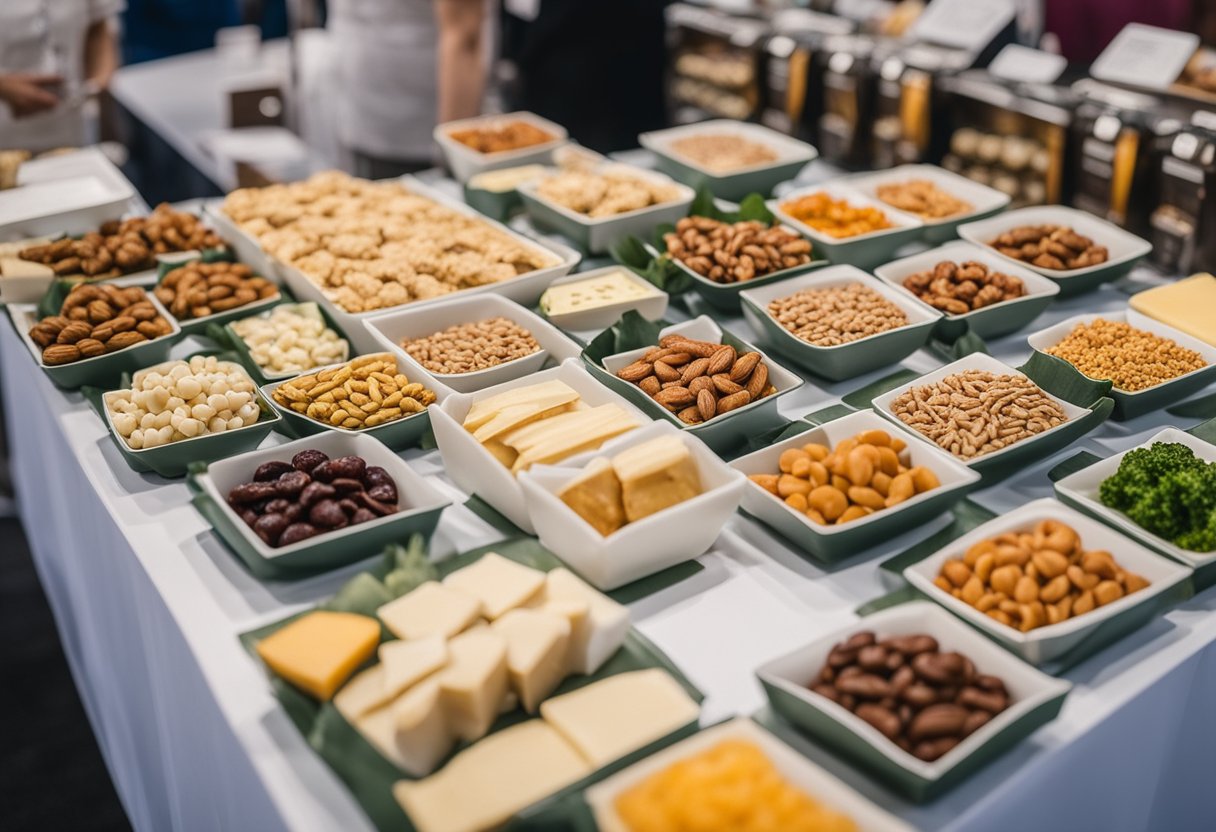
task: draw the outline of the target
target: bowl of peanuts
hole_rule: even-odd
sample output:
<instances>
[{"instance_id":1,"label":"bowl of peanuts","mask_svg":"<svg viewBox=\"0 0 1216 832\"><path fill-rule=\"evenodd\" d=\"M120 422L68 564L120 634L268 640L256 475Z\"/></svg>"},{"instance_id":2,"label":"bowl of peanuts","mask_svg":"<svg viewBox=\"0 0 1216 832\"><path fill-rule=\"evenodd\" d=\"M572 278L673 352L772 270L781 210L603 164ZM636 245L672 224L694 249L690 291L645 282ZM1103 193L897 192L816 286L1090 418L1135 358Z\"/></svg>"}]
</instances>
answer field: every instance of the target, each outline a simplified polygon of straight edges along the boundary
<instances>
[{"instance_id":1,"label":"bowl of peanuts","mask_svg":"<svg viewBox=\"0 0 1216 832\"><path fill-rule=\"evenodd\" d=\"M463 183L480 173L532 163L547 163L551 161L553 151L567 143L568 136L566 128L530 112L520 111L506 114L485 115L441 124L434 129L434 138L444 154L445 160L457 181Z\"/></svg>"},{"instance_id":2,"label":"bowl of peanuts","mask_svg":"<svg viewBox=\"0 0 1216 832\"><path fill-rule=\"evenodd\" d=\"M816 375L836 381L845 380L897 362L924 346L942 315L937 310L929 309L854 266L840 264L774 284L745 290L740 295L744 317L760 337L760 342Z\"/></svg>"},{"instance_id":3,"label":"bowl of peanuts","mask_svg":"<svg viewBox=\"0 0 1216 832\"><path fill-rule=\"evenodd\" d=\"M460 392L471 392L535 373L550 363L556 364L579 355L580 347L534 312L504 297L488 294L456 298L417 309L393 311L365 319L364 325L381 346L398 357L404 372L433 388L441 387Z\"/></svg>"},{"instance_id":4,"label":"bowl of peanuts","mask_svg":"<svg viewBox=\"0 0 1216 832\"><path fill-rule=\"evenodd\" d=\"M893 426L871 410L850 414L734 460L730 465L750 478L741 505L743 511L774 529L822 562L842 560L934 518L960 500L980 479L979 475L929 442Z\"/></svg>"},{"instance_id":5,"label":"bowl of peanuts","mask_svg":"<svg viewBox=\"0 0 1216 832\"><path fill-rule=\"evenodd\" d=\"M1049 497L1027 503L974 529L930 557L903 570L905 579L933 600L986 633L1025 660L1036 665L1056 660L1086 641L1093 643L1121 636L1147 622L1158 610L1160 598L1191 575L1193 569L1156 553L1107 526Z\"/></svg>"},{"instance_id":6,"label":"bowl of peanuts","mask_svg":"<svg viewBox=\"0 0 1216 832\"><path fill-rule=\"evenodd\" d=\"M983 220L961 224L958 231L960 237L977 245L990 248L1006 261L1022 265L1057 282L1064 297L1088 291L1125 275L1153 249L1149 242L1085 211L1059 205L1020 208Z\"/></svg>"},{"instance_id":7,"label":"bowl of peanuts","mask_svg":"<svg viewBox=\"0 0 1216 832\"><path fill-rule=\"evenodd\" d=\"M811 145L761 125L725 119L719 119L644 133L638 136L640 145L656 155L658 169L678 180L695 188L705 185L719 198L736 201L754 192L768 196L777 184L794 179L803 168L818 156L817 150Z\"/></svg>"},{"instance_id":8,"label":"bowl of peanuts","mask_svg":"<svg viewBox=\"0 0 1216 832\"><path fill-rule=\"evenodd\" d=\"M1058 284L1027 268L1012 264L992 251L964 241L955 241L938 248L885 264L874 270L875 276L946 316L937 328L943 337L955 337L963 331L963 323L976 335L982 338L996 337L1018 331L1029 324L1047 309L1060 291Z\"/></svg>"},{"instance_id":9,"label":"bowl of peanuts","mask_svg":"<svg viewBox=\"0 0 1216 832\"><path fill-rule=\"evenodd\" d=\"M1115 401L1114 418L1128 419L1158 410L1204 388L1216 375L1216 348L1167 325L1129 309L1124 312L1074 316L1029 336L1028 343L1035 351L1067 362L1078 372L1091 379L1113 381L1110 395Z\"/></svg>"},{"instance_id":10,"label":"bowl of peanuts","mask_svg":"<svg viewBox=\"0 0 1216 832\"><path fill-rule=\"evenodd\" d=\"M796 229L811 241L817 252L835 264L845 263L868 269L889 260L899 248L919 237L924 224L918 217L898 210L843 183L835 182L801 188L766 202L767 207L784 223Z\"/></svg>"}]
</instances>

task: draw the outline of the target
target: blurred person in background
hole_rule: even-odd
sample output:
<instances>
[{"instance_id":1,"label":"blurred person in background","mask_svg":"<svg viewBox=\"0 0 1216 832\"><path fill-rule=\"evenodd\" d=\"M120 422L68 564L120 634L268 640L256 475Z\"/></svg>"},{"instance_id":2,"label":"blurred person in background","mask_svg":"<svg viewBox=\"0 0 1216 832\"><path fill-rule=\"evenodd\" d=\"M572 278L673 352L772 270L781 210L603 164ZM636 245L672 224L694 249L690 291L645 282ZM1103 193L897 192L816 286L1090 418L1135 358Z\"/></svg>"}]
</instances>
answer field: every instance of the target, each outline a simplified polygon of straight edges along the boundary
<instances>
[{"instance_id":1,"label":"blurred person in background","mask_svg":"<svg viewBox=\"0 0 1216 832\"><path fill-rule=\"evenodd\" d=\"M124 8L123 0L1 0L0 5L0 147L38 151L83 145L88 140L85 106L90 97L106 89L119 62L113 20Z\"/></svg>"}]
</instances>

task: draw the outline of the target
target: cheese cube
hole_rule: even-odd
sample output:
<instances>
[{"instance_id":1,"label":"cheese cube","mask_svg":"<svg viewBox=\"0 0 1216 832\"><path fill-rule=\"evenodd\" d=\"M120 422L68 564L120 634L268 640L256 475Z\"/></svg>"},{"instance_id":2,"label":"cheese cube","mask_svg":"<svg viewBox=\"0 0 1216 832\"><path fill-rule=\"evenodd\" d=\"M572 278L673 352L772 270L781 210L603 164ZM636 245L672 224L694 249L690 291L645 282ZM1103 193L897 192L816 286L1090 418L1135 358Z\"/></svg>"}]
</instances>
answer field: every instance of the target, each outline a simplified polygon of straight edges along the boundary
<instances>
[{"instance_id":1,"label":"cheese cube","mask_svg":"<svg viewBox=\"0 0 1216 832\"><path fill-rule=\"evenodd\" d=\"M542 588L545 582L545 573L506 558L490 551L474 563L449 574L443 581L443 587L476 599L481 603L481 614L492 621L512 609L523 605Z\"/></svg>"},{"instance_id":2,"label":"cheese cube","mask_svg":"<svg viewBox=\"0 0 1216 832\"><path fill-rule=\"evenodd\" d=\"M433 635L417 639L393 641L382 644L378 651L380 666L383 670L383 685L388 696L392 699L444 666L448 657L447 643L442 636Z\"/></svg>"},{"instance_id":3,"label":"cheese cube","mask_svg":"<svg viewBox=\"0 0 1216 832\"><path fill-rule=\"evenodd\" d=\"M546 701L541 706L541 717L556 729L596 768L610 763L699 719L699 706L667 672L656 668L618 674Z\"/></svg>"},{"instance_id":4,"label":"cheese cube","mask_svg":"<svg viewBox=\"0 0 1216 832\"><path fill-rule=\"evenodd\" d=\"M499 714L503 698L507 695L509 681L506 656L507 644L504 637L491 629L480 629L457 636L448 643L449 663L436 677L440 690L441 704L449 726L458 738L473 742L485 735Z\"/></svg>"},{"instance_id":5,"label":"cheese cube","mask_svg":"<svg viewBox=\"0 0 1216 832\"><path fill-rule=\"evenodd\" d=\"M352 613L319 610L305 614L257 644L257 653L271 670L319 700L326 702L357 668L373 654L380 640L381 628L375 619Z\"/></svg>"},{"instance_id":6,"label":"cheese cube","mask_svg":"<svg viewBox=\"0 0 1216 832\"><path fill-rule=\"evenodd\" d=\"M684 442L679 436L665 435L642 443L622 451L613 458L612 465L620 482L623 506L628 522L634 522L671 506L692 498L703 492L696 463Z\"/></svg>"},{"instance_id":7,"label":"cheese cube","mask_svg":"<svg viewBox=\"0 0 1216 832\"><path fill-rule=\"evenodd\" d=\"M617 651L627 635L630 623L628 609L591 587L565 568L558 568L548 572L542 597L545 602L570 602L587 605L587 615L578 623L572 621L573 627L571 638L570 657L573 672L584 674L594 673Z\"/></svg>"},{"instance_id":8,"label":"cheese cube","mask_svg":"<svg viewBox=\"0 0 1216 832\"><path fill-rule=\"evenodd\" d=\"M568 620L543 610L531 609L514 609L492 624L492 629L503 635L507 643L507 666L511 686L527 712L535 713L541 701L556 689L568 674L568 654L571 628Z\"/></svg>"},{"instance_id":9,"label":"cheese cube","mask_svg":"<svg viewBox=\"0 0 1216 832\"><path fill-rule=\"evenodd\" d=\"M419 832L480 832L497 828L518 812L588 775L592 769L559 734L541 720L534 719L509 727L458 753L438 773L419 781L400 781L393 786L393 794Z\"/></svg>"},{"instance_id":10,"label":"cheese cube","mask_svg":"<svg viewBox=\"0 0 1216 832\"><path fill-rule=\"evenodd\" d=\"M582 473L567 484L557 496L600 534L606 536L622 527L626 521L620 482L608 458L601 457L591 460Z\"/></svg>"},{"instance_id":11,"label":"cheese cube","mask_svg":"<svg viewBox=\"0 0 1216 832\"><path fill-rule=\"evenodd\" d=\"M459 633L477 621L481 613L481 603L476 597L460 592L434 581L428 581L406 594L377 609L377 615L387 628L400 639L416 639L434 635L449 638Z\"/></svg>"},{"instance_id":12,"label":"cheese cube","mask_svg":"<svg viewBox=\"0 0 1216 832\"><path fill-rule=\"evenodd\" d=\"M584 644L589 625L589 604L584 601L562 600L549 600L543 591L538 597L529 602L528 609L535 609L561 618L569 624L570 630L565 659L565 676L582 673L581 666L581 657L576 656L576 639L583 639Z\"/></svg>"},{"instance_id":13,"label":"cheese cube","mask_svg":"<svg viewBox=\"0 0 1216 832\"><path fill-rule=\"evenodd\" d=\"M390 706L393 720L394 742L400 767L415 777L421 777L431 773L453 748L456 738L449 725L443 710L440 686L436 679L427 679L410 689Z\"/></svg>"},{"instance_id":14,"label":"cheese cube","mask_svg":"<svg viewBox=\"0 0 1216 832\"><path fill-rule=\"evenodd\" d=\"M1129 304L1132 309L1216 347L1216 276L1204 273L1194 275L1185 279L1137 293L1131 297Z\"/></svg>"},{"instance_id":15,"label":"cheese cube","mask_svg":"<svg viewBox=\"0 0 1216 832\"><path fill-rule=\"evenodd\" d=\"M333 698L333 704L346 720L353 724L361 717L390 703L396 694L388 690L385 684L385 670L383 664L377 664L357 674L341 687Z\"/></svg>"}]
</instances>

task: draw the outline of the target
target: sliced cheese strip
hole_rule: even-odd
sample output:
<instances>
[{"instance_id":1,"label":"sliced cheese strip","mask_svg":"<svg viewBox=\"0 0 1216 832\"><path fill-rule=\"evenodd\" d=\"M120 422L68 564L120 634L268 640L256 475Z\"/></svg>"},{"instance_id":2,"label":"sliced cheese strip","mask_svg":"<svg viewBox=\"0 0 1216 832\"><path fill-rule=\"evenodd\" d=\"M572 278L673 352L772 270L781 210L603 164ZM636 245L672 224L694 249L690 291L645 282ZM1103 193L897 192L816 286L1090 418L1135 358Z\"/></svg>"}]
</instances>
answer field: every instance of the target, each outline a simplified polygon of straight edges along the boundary
<instances>
[{"instance_id":1,"label":"sliced cheese strip","mask_svg":"<svg viewBox=\"0 0 1216 832\"><path fill-rule=\"evenodd\" d=\"M482 832L498 827L519 811L590 774L591 768L559 734L541 720L535 719L511 726L458 753L437 773L418 782L400 781L393 786L393 794L419 832Z\"/></svg>"},{"instance_id":2,"label":"sliced cheese strip","mask_svg":"<svg viewBox=\"0 0 1216 832\"><path fill-rule=\"evenodd\" d=\"M659 669L649 669L614 675L569 693L546 700L541 706L541 717L556 729L596 768L614 761L699 719L699 706L669 674Z\"/></svg>"},{"instance_id":3,"label":"sliced cheese strip","mask_svg":"<svg viewBox=\"0 0 1216 832\"><path fill-rule=\"evenodd\" d=\"M416 639L385 642L379 647L378 655L383 674L382 680L387 697L393 698L444 666L448 656L447 644L443 636L433 635Z\"/></svg>"},{"instance_id":4,"label":"sliced cheese strip","mask_svg":"<svg viewBox=\"0 0 1216 832\"><path fill-rule=\"evenodd\" d=\"M449 726L457 737L472 742L484 737L499 714L502 701L508 692L507 645L505 637L491 629L479 629L456 636L448 644L449 662L436 677L440 690L440 701Z\"/></svg>"},{"instance_id":5,"label":"sliced cheese strip","mask_svg":"<svg viewBox=\"0 0 1216 832\"><path fill-rule=\"evenodd\" d=\"M323 702L329 700L355 669L372 655L380 641L381 629L376 619L352 613L318 610L302 616L257 644L257 653L272 671Z\"/></svg>"},{"instance_id":6,"label":"sliced cheese strip","mask_svg":"<svg viewBox=\"0 0 1216 832\"><path fill-rule=\"evenodd\" d=\"M568 655L571 627L567 619L541 609L514 609L494 622L492 629L503 635L507 643L507 665L511 687L528 713L535 713L541 702L557 688L568 673Z\"/></svg>"},{"instance_id":7,"label":"sliced cheese strip","mask_svg":"<svg viewBox=\"0 0 1216 832\"><path fill-rule=\"evenodd\" d=\"M515 388L487 397L473 403L466 414L463 424L468 430L472 431L485 424L504 408L544 401L547 397L560 396L572 401L578 398L577 392L559 379L538 384Z\"/></svg>"},{"instance_id":8,"label":"sliced cheese strip","mask_svg":"<svg viewBox=\"0 0 1216 832\"><path fill-rule=\"evenodd\" d=\"M629 617L627 608L594 589L565 568L556 568L547 573L542 597L545 602L559 601L587 605L588 611L581 625L575 622L571 637L570 658L573 671L584 674L594 673L614 654L623 642L629 630Z\"/></svg>"},{"instance_id":9,"label":"sliced cheese strip","mask_svg":"<svg viewBox=\"0 0 1216 832\"><path fill-rule=\"evenodd\" d=\"M567 423L546 432L540 440L521 450L515 439L515 433L504 436L504 443L515 448L520 453L511 468L515 472L525 470L533 465L555 463L579 453L598 448L607 440L637 427L639 422L617 405L607 404L596 408L567 415L578 415L579 419Z\"/></svg>"},{"instance_id":10,"label":"sliced cheese strip","mask_svg":"<svg viewBox=\"0 0 1216 832\"><path fill-rule=\"evenodd\" d=\"M612 460L612 466L619 481L624 512L628 522L635 522L669 507L693 498L702 492L700 477L696 464L688 448L679 436L666 435L638 444L619 453Z\"/></svg>"},{"instance_id":11,"label":"sliced cheese strip","mask_svg":"<svg viewBox=\"0 0 1216 832\"><path fill-rule=\"evenodd\" d=\"M545 573L506 558L490 551L474 563L449 574L443 581L443 588L475 598L480 602L482 614L492 621L510 610L523 605L545 585Z\"/></svg>"},{"instance_id":12,"label":"sliced cheese strip","mask_svg":"<svg viewBox=\"0 0 1216 832\"><path fill-rule=\"evenodd\" d=\"M434 581L428 581L406 594L378 608L377 615L387 628L400 639L416 639L434 635L449 638L459 633L477 621L481 613L481 603L475 596L460 592Z\"/></svg>"},{"instance_id":13,"label":"sliced cheese strip","mask_svg":"<svg viewBox=\"0 0 1216 832\"><path fill-rule=\"evenodd\" d=\"M431 773L455 746L456 738L443 712L440 686L435 679L427 679L410 689L390 706L393 720L394 744L400 767L415 777L421 777Z\"/></svg>"}]
</instances>

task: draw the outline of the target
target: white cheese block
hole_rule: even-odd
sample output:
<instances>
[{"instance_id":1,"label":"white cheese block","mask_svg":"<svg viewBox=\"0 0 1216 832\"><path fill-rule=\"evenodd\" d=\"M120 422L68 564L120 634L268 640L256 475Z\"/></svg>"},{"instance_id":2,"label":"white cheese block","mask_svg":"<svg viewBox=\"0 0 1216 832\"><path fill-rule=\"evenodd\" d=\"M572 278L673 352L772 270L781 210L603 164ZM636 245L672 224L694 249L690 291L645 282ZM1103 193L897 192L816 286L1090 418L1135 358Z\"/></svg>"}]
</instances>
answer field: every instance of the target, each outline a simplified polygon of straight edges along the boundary
<instances>
[{"instance_id":1,"label":"white cheese block","mask_svg":"<svg viewBox=\"0 0 1216 832\"><path fill-rule=\"evenodd\" d=\"M617 651L627 635L630 622L627 608L594 589L564 567L548 571L542 597L544 602L570 602L587 605L588 611L581 623L574 621L570 649L570 659L573 672L584 674L594 673Z\"/></svg>"},{"instance_id":2,"label":"white cheese block","mask_svg":"<svg viewBox=\"0 0 1216 832\"><path fill-rule=\"evenodd\" d=\"M512 466L514 473L536 464L552 464L583 451L597 448L610 438L638 427L637 420L616 404L609 403L590 409L565 413L502 436L503 443L515 449L519 454Z\"/></svg>"},{"instance_id":3,"label":"white cheese block","mask_svg":"<svg viewBox=\"0 0 1216 832\"><path fill-rule=\"evenodd\" d=\"M385 676L383 664L377 664L357 674L342 687L333 698L334 705L347 721L353 724L361 717L370 712L387 704L394 698L395 694L387 690L384 682Z\"/></svg>"},{"instance_id":4,"label":"white cheese block","mask_svg":"<svg viewBox=\"0 0 1216 832\"><path fill-rule=\"evenodd\" d=\"M423 681L413 687L389 706L393 718L394 744L400 767L415 777L421 777L431 773L453 748L456 740L443 711L440 687L434 678Z\"/></svg>"},{"instance_id":5,"label":"white cheese block","mask_svg":"<svg viewBox=\"0 0 1216 832\"><path fill-rule=\"evenodd\" d=\"M499 714L503 699L508 694L507 645L505 637L491 629L479 629L455 637L448 644L449 662L437 676L443 710L450 727L459 738L472 742L484 737Z\"/></svg>"},{"instance_id":6,"label":"white cheese block","mask_svg":"<svg viewBox=\"0 0 1216 832\"><path fill-rule=\"evenodd\" d=\"M499 827L518 812L588 775L592 769L559 734L541 720L534 719L509 727L458 753L442 770L423 780L397 782L393 788L394 795L419 832L481 832Z\"/></svg>"},{"instance_id":7,"label":"white cheese block","mask_svg":"<svg viewBox=\"0 0 1216 832\"><path fill-rule=\"evenodd\" d=\"M474 563L450 574L443 581L444 588L478 599L481 605L481 613L492 621L510 610L523 605L545 585L545 573L506 558L490 551Z\"/></svg>"},{"instance_id":8,"label":"white cheese block","mask_svg":"<svg viewBox=\"0 0 1216 832\"><path fill-rule=\"evenodd\" d=\"M443 636L433 635L416 639L385 642L379 648L379 667L383 668L383 683L388 697L396 697L445 665L448 657L447 645Z\"/></svg>"},{"instance_id":9,"label":"white cheese block","mask_svg":"<svg viewBox=\"0 0 1216 832\"><path fill-rule=\"evenodd\" d=\"M558 379L538 384L510 389L474 402L467 412L463 424L466 429L472 431L482 426L505 408L542 404L553 398L563 398L570 402L579 399L577 391Z\"/></svg>"},{"instance_id":10,"label":"white cheese block","mask_svg":"<svg viewBox=\"0 0 1216 832\"><path fill-rule=\"evenodd\" d=\"M590 607L586 601L580 601L548 598L543 590L540 595L529 602L528 608L541 610L566 620L570 627L570 637L567 641L567 648L565 660L565 675L581 674L581 656L576 656L576 643L585 646L588 632Z\"/></svg>"},{"instance_id":11,"label":"white cheese block","mask_svg":"<svg viewBox=\"0 0 1216 832\"><path fill-rule=\"evenodd\" d=\"M379 608L376 614L387 628L400 639L416 639L434 635L450 638L473 624L481 615L481 602L474 596L460 592L434 581L428 581L410 592Z\"/></svg>"},{"instance_id":12,"label":"white cheese block","mask_svg":"<svg viewBox=\"0 0 1216 832\"><path fill-rule=\"evenodd\" d=\"M697 720L699 716L699 706L669 674L660 669L648 669L614 675L571 692L546 700L541 706L541 717L556 729L596 768L608 764Z\"/></svg>"},{"instance_id":13,"label":"white cheese block","mask_svg":"<svg viewBox=\"0 0 1216 832\"><path fill-rule=\"evenodd\" d=\"M507 664L511 687L528 713L535 713L541 701L552 693L566 677L568 670L568 655L571 627L567 619L547 611L536 609L515 609L505 614L492 625L492 629L502 634L507 642Z\"/></svg>"}]
</instances>

